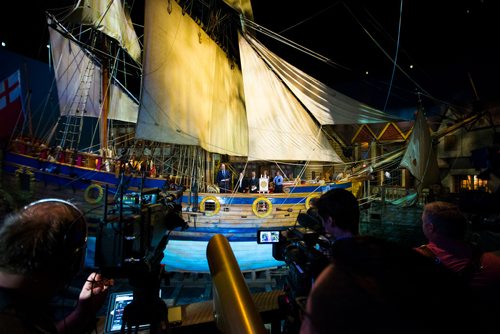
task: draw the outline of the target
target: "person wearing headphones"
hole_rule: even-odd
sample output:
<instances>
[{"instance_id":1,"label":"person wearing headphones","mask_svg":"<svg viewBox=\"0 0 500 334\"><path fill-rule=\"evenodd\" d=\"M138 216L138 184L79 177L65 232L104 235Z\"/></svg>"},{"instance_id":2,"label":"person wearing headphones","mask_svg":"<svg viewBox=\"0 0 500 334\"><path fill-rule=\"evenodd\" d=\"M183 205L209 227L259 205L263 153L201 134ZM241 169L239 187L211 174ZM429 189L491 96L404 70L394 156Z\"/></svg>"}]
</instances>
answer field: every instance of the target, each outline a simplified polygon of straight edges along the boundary
<instances>
[{"instance_id":1,"label":"person wearing headphones","mask_svg":"<svg viewBox=\"0 0 500 334\"><path fill-rule=\"evenodd\" d=\"M96 314L106 300L109 286L113 285L113 280L106 280L99 274L94 272L89 275L81 290L76 308L62 320L55 322L50 305L52 299L66 287L83 267L87 240L87 223L82 211L72 203L58 199L44 199L30 204L22 209L7 216L0 225L0 328L8 329L9 333L88 333L95 327Z\"/></svg>"}]
</instances>

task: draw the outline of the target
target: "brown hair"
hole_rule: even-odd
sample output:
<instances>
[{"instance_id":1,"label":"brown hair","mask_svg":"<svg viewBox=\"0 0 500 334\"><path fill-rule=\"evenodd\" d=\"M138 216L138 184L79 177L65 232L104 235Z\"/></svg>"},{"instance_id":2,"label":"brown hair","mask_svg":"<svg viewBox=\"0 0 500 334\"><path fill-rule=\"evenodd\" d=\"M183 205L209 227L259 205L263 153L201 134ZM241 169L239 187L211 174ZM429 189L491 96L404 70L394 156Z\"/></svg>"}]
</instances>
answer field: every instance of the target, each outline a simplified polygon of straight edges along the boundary
<instances>
[{"instance_id":1,"label":"brown hair","mask_svg":"<svg viewBox=\"0 0 500 334\"><path fill-rule=\"evenodd\" d=\"M433 224L437 232L442 235L454 239L461 240L464 238L467 228L467 220L460 210L458 206L452 203L441 201L437 201L426 204L422 216L423 223L429 223Z\"/></svg>"},{"instance_id":2,"label":"brown hair","mask_svg":"<svg viewBox=\"0 0 500 334\"><path fill-rule=\"evenodd\" d=\"M28 275L51 272L73 276L80 269L83 262L87 236L87 224L83 213L72 203L58 199L45 199L33 203L7 216L0 226L0 270L13 274Z\"/></svg>"}]
</instances>

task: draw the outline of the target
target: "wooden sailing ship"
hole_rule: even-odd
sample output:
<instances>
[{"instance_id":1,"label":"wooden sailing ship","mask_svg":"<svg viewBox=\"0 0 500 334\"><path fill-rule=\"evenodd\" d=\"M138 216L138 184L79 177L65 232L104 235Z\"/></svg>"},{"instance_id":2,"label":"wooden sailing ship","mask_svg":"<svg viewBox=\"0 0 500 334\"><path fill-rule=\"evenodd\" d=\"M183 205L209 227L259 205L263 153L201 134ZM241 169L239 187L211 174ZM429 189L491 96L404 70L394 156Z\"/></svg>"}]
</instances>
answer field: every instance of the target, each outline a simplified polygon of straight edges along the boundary
<instances>
[{"instance_id":1,"label":"wooden sailing ship","mask_svg":"<svg viewBox=\"0 0 500 334\"><path fill-rule=\"evenodd\" d=\"M345 161L341 147L324 129L335 124L361 124L394 122L399 119L344 95L311 77L269 50L258 38L259 27L253 20L250 0L237 3L221 2L209 12L228 18L226 29L210 26L204 4L191 8L181 1L146 0L145 4L143 50L126 9L120 1L94 1L92 6L68 8L68 12L47 15L60 112L56 123L45 133L34 133L14 140L5 156L4 169L9 173L28 174L42 184L55 184L64 196L75 197L79 193L90 210L105 205L130 205L137 199L142 204L142 193L158 195L162 192L184 190L177 200L182 204L183 218L189 223L190 229L173 233L178 242L205 242L212 233L222 233L236 242L254 242L256 230L264 227L283 228L296 224L299 213L306 212L314 199L330 189L338 187L349 189L361 200L371 194L365 185L370 175L403 156L401 146L394 154L355 161ZM234 176L256 170L258 174L264 169L281 170L288 178L283 194L261 189L258 193L217 192L215 176L220 163L230 164ZM337 180L324 176L337 174L346 173ZM151 196L146 200L153 205L159 199ZM42 185L37 196L44 196Z\"/></svg>"}]
</instances>

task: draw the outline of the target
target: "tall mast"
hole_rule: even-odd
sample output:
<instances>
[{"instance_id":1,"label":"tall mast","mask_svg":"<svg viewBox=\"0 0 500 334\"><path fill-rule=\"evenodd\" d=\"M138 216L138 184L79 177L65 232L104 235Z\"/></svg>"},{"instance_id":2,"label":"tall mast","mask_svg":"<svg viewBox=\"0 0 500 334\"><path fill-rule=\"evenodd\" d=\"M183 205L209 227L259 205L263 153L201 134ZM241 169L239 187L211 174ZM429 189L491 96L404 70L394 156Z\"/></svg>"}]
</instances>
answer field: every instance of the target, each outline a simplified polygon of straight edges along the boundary
<instances>
[{"instance_id":1,"label":"tall mast","mask_svg":"<svg viewBox=\"0 0 500 334\"><path fill-rule=\"evenodd\" d=\"M103 97L102 110L100 120L100 128L101 132L100 139L100 147L104 153L108 146L108 142L107 138L108 132L108 121L109 101L110 87L108 59L103 62L102 77L103 93Z\"/></svg>"}]
</instances>

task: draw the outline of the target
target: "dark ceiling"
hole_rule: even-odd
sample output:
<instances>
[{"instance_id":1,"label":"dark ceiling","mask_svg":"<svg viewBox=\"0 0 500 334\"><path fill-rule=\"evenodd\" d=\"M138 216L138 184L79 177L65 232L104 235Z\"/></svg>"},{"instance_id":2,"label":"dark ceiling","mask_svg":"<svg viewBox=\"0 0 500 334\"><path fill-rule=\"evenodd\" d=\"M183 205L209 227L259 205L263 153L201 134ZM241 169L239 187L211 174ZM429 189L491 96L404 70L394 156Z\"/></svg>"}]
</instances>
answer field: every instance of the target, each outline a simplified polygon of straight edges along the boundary
<instances>
[{"instance_id":1,"label":"dark ceiling","mask_svg":"<svg viewBox=\"0 0 500 334\"><path fill-rule=\"evenodd\" d=\"M259 24L297 43L326 57L339 66L332 66L304 54L294 49L262 36L269 48L306 72L333 87L381 108L388 103L389 108L416 104L416 92L422 93L425 100L434 102L465 103L475 99L490 100L497 98L499 90L500 62L498 18L500 14L496 0L469 0L465 1L443 0L386 0L382 1L366 0L329 2L322 0L299 1L291 0L253 0L254 21ZM46 61L48 57L47 43L48 37L43 13L46 8L56 8L72 2L67 0L19 1L10 2L10 11L2 10L0 14L0 40L7 43L6 48L20 54ZM141 9L144 1L135 1L133 10ZM397 60L398 70L390 58Z\"/></svg>"}]
</instances>

